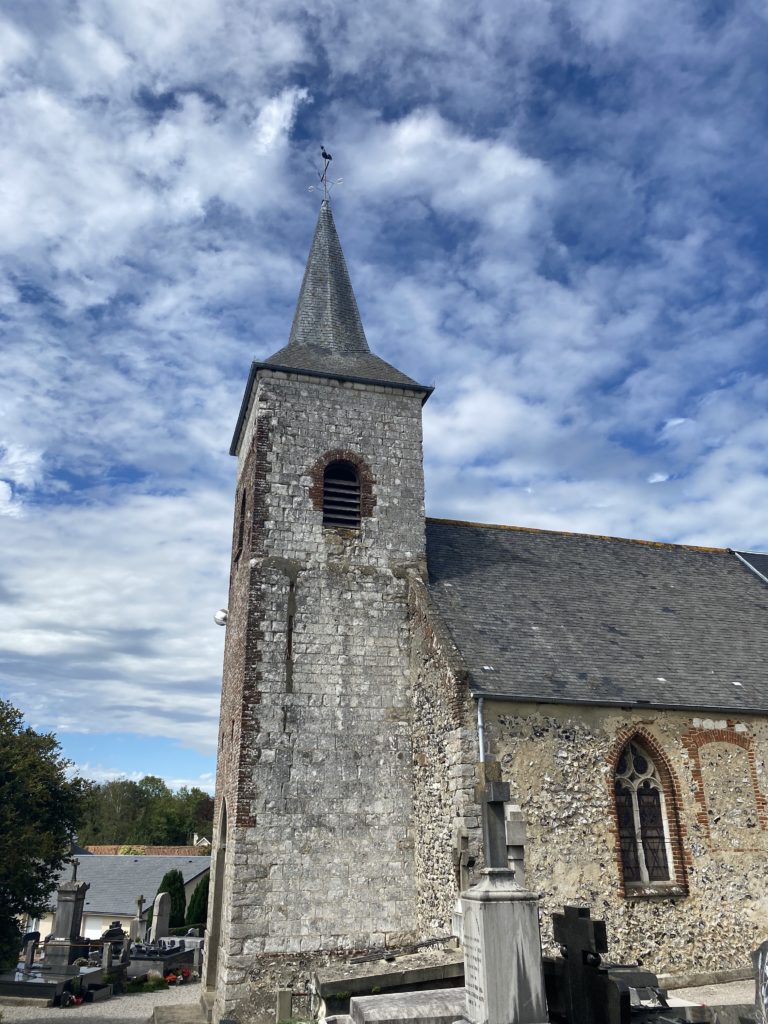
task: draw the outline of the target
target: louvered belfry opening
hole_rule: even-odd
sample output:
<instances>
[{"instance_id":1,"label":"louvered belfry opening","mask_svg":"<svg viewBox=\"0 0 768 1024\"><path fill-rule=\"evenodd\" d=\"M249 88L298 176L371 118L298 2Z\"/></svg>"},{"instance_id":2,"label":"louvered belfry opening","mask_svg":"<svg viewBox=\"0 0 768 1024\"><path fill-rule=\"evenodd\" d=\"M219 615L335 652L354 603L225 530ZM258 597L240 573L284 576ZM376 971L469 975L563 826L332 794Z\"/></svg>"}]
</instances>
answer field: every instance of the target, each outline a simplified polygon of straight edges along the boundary
<instances>
[{"instance_id":1,"label":"louvered belfry opening","mask_svg":"<svg viewBox=\"0 0 768 1024\"><path fill-rule=\"evenodd\" d=\"M323 526L340 527L351 529L359 528L361 517L360 482L356 468L350 462L338 460L330 463L325 469L323 481Z\"/></svg>"}]
</instances>

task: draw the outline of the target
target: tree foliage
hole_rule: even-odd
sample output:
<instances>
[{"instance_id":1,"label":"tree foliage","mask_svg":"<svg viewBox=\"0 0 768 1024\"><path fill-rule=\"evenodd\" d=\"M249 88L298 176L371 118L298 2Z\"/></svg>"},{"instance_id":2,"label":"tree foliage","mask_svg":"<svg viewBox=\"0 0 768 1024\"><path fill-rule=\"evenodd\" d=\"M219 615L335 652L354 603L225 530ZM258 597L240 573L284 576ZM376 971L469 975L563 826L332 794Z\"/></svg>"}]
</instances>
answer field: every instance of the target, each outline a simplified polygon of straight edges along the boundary
<instances>
[{"instance_id":1,"label":"tree foliage","mask_svg":"<svg viewBox=\"0 0 768 1024\"><path fill-rule=\"evenodd\" d=\"M187 908L186 919L186 925L190 927L199 925L206 926L209 895L209 889L210 875L208 873L197 885L193 891Z\"/></svg>"},{"instance_id":2,"label":"tree foliage","mask_svg":"<svg viewBox=\"0 0 768 1024\"><path fill-rule=\"evenodd\" d=\"M79 841L81 845L115 844L128 846L140 844L153 845L184 845L189 843L195 833L211 837L213 816L213 798L197 787L183 787L174 793L161 778L149 775L136 782L124 778L100 784L88 783L83 816L79 831Z\"/></svg>"},{"instance_id":3,"label":"tree foliage","mask_svg":"<svg viewBox=\"0 0 768 1024\"><path fill-rule=\"evenodd\" d=\"M183 926L185 922L186 899L183 875L178 869L172 869L165 873L157 890L158 894L166 891L171 897L171 906L169 924L169 928L178 928Z\"/></svg>"},{"instance_id":4,"label":"tree foliage","mask_svg":"<svg viewBox=\"0 0 768 1024\"><path fill-rule=\"evenodd\" d=\"M55 883L55 876L67 860L81 810L82 779L68 779L66 773L69 763L61 755L59 745L52 734L42 734L24 726L22 714L8 702L0 700L0 965L13 963L19 951L20 934L17 918L23 915L40 916L46 911Z\"/></svg>"}]
</instances>

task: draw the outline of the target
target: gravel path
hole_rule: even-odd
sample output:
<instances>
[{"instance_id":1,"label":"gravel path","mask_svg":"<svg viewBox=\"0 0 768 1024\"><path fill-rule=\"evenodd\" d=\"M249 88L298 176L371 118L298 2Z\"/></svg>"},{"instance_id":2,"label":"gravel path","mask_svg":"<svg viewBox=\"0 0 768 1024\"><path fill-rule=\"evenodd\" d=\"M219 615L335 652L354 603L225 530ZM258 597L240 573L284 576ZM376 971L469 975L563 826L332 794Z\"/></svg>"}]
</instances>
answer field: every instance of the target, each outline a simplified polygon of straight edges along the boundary
<instances>
[{"instance_id":1,"label":"gravel path","mask_svg":"<svg viewBox=\"0 0 768 1024\"><path fill-rule=\"evenodd\" d=\"M22 1021L32 1024L55 1021L73 1024L82 1019L88 1019L89 1024L120 1024L124 1021L148 1021L152 1016L155 1007L198 1003L202 987L194 982L185 985L150 993L116 996L106 1001L64 1009L53 1007L18 1006L0 1005L0 1013L4 1024L16 1021Z\"/></svg>"}]
</instances>

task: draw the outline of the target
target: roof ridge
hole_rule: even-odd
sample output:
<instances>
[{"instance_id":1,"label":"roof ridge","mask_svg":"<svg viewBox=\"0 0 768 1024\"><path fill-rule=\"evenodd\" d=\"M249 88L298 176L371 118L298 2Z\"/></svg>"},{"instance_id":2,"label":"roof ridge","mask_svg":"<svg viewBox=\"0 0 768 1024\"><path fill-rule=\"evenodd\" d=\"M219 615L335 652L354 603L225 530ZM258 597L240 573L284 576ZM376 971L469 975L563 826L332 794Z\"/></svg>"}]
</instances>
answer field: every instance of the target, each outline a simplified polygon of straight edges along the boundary
<instances>
[{"instance_id":1,"label":"roof ridge","mask_svg":"<svg viewBox=\"0 0 768 1024\"><path fill-rule=\"evenodd\" d=\"M577 531L568 531L515 525L484 523L427 516L426 522L431 523L475 528L494 529L525 533L532 533L593 539L619 542L657 548L677 548L723 554L731 554L733 549L729 547L720 547L648 540L600 534L593 534Z\"/></svg>"}]
</instances>

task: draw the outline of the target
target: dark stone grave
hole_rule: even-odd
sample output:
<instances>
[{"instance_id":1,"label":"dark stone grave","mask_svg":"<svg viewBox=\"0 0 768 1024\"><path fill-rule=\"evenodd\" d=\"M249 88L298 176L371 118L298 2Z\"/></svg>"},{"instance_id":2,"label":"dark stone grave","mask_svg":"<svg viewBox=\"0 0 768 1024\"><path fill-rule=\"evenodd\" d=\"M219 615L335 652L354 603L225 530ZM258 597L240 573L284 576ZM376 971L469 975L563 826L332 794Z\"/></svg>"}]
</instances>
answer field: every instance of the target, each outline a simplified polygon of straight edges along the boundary
<instances>
[{"instance_id":1,"label":"dark stone grave","mask_svg":"<svg viewBox=\"0 0 768 1024\"><path fill-rule=\"evenodd\" d=\"M164 939L155 944L135 943L131 949L130 961L131 965L130 974L134 975L143 971L156 970L161 971L164 975L175 968L185 966L193 967L195 955L195 948L186 944L184 939L170 941Z\"/></svg>"},{"instance_id":2,"label":"dark stone grave","mask_svg":"<svg viewBox=\"0 0 768 1024\"><path fill-rule=\"evenodd\" d=\"M0 974L0 995L3 999L43 1001L49 1005L59 1004L63 995L77 987L84 996L89 988L103 985L102 971L99 966L75 966L75 961L82 957L87 959L90 951L90 943L80 935L84 902L88 884L77 882L77 869L79 862L76 858L72 863L72 878L59 884L53 931L43 944L43 959L41 964L35 961L36 943L33 932L24 937L29 939L25 946L23 962L19 963L15 971Z\"/></svg>"},{"instance_id":3,"label":"dark stone grave","mask_svg":"<svg viewBox=\"0 0 768 1024\"><path fill-rule=\"evenodd\" d=\"M603 963L601 955L607 951L607 936L604 922L591 919L588 908L566 906L563 913L553 915L555 940L561 945L562 958L545 957L543 962L549 1018L553 1024L678 1024L683 1021L708 1023L713 1021L712 1011L705 1007L669 1007L666 994L659 986L657 975L638 966L626 966Z\"/></svg>"}]
</instances>

